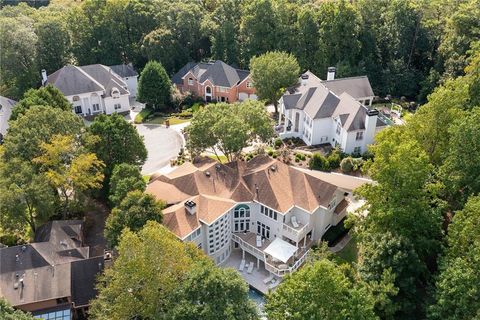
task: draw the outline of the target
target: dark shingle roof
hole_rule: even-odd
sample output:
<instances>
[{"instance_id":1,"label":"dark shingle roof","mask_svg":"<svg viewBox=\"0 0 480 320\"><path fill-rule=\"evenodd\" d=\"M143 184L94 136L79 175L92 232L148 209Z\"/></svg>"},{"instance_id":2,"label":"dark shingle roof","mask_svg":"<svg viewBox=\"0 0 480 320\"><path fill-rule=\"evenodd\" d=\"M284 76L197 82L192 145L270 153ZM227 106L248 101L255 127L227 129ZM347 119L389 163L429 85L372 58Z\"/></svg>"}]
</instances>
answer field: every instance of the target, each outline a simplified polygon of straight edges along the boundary
<instances>
[{"instance_id":1,"label":"dark shingle roof","mask_svg":"<svg viewBox=\"0 0 480 320\"><path fill-rule=\"evenodd\" d=\"M130 77L138 76L138 74L132 66L128 64L122 64L118 65L114 65L109 67L118 75L123 78Z\"/></svg>"},{"instance_id":2,"label":"dark shingle roof","mask_svg":"<svg viewBox=\"0 0 480 320\"><path fill-rule=\"evenodd\" d=\"M341 78L322 82L327 88L339 96L344 92L346 92L354 98L357 99L368 97L373 97L374 93L371 87L369 80L367 76L359 76L357 77Z\"/></svg>"},{"instance_id":3,"label":"dark shingle roof","mask_svg":"<svg viewBox=\"0 0 480 320\"><path fill-rule=\"evenodd\" d=\"M219 60L214 62L204 63L199 63L189 62L176 73L172 78L172 82L178 84L182 84L182 79L190 70L197 79L201 84L208 79L214 85L218 86L231 87L242 81L249 75L249 71L246 70L236 69L229 65Z\"/></svg>"},{"instance_id":4,"label":"dark shingle roof","mask_svg":"<svg viewBox=\"0 0 480 320\"><path fill-rule=\"evenodd\" d=\"M100 64L96 64L79 67L68 65L55 72L48 77L47 83L54 85L56 87L66 96L91 92L104 91L105 96L111 96L111 91L115 86L120 92L120 94L126 94L129 92L125 89L126 85L125 82L114 72L110 68Z\"/></svg>"},{"instance_id":5,"label":"dark shingle roof","mask_svg":"<svg viewBox=\"0 0 480 320\"><path fill-rule=\"evenodd\" d=\"M97 294L97 290L95 288L96 279L97 275L103 271L104 267L104 260L102 256L76 261L71 264L71 277L72 299L75 307L89 305L89 301L95 298Z\"/></svg>"}]
</instances>

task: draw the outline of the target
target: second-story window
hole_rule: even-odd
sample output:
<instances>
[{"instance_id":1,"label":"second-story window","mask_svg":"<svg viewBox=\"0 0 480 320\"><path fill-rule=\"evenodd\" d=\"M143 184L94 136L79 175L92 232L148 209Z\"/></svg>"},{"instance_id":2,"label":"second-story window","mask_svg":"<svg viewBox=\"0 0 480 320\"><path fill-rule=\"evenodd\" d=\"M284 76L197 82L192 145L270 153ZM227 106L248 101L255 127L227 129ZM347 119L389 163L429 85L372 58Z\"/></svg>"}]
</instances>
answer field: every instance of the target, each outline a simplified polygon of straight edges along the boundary
<instances>
[{"instance_id":1,"label":"second-story window","mask_svg":"<svg viewBox=\"0 0 480 320\"><path fill-rule=\"evenodd\" d=\"M234 232L242 232L246 231L248 232L250 228L250 208L246 205L241 204L237 206L234 210L234 220L233 218L234 226Z\"/></svg>"},{"instance_id":2,"label":"second-story window","mask_svg":"<svg viewBox=\"0 0 480 320\"><path fill-rule=\"evenodd\" d=\"M341 126L339 122L337 125L336 132L336 134L339 135L341 131Z\"/></svg>"},{"instance_id":3,"label":"second-story window","mask_svg":"<svg viewBox=\"0 0 480 320\"><path fill-rule=\"evenodd\" d=\"M249 81L248 81L246 85L247 88L253 88L254 87L253 82Z\"/></svg>"},{"instance_id":4,"label":"second-story window","mask_svg":"<svg viewBox=\"0 0 480 320\"><path fill-rule=\"evenodd\" d=\"M362 140L363 138L363 131L360 131L356 133L356 140L359 141L357 140Z\"/></svg>"},{"instance_id":5,"label":"second-story window","mask_svg":"<svg viewBox=\"0 0 480 320\"><path fill-rule=\"evenodd\" d=\"M188 85L193 85L193 78L188 78Z\"/></svg>"}]
</instances>

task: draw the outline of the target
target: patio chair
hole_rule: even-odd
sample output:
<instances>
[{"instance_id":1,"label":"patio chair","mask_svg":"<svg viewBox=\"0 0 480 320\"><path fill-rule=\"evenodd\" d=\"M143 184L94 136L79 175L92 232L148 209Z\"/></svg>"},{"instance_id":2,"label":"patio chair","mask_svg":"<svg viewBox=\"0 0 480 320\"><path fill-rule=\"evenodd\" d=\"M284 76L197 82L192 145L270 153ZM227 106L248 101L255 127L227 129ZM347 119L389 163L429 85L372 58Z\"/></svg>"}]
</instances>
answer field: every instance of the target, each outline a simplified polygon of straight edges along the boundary
<instances>
[{"instance_id":1,"label":"patio chair","mask_svg":"<svg viewBox=\"0 0 480 320\"><path fill-rule=\"evenodd\" d=\"M274 279L274 275L272 274L271 273L268 277L263 280L264 285L265 284L268 284L270 282Z\"/></svg>"},{"instance_id":2,"label":"patio chair","mask_svg":"<svg viewBox=\"0 0 480 320\"><path fill-rule=\"evenodd\" d=\"M291 218L291 222L294 228L298 228L299 226L297 219L297 217L296 216L292 216Z\"/></svg>"},{"instance_id":3,"label":"patio chair","mask_svg":"<svg viewBox=\"0 0 480 320\"><path fill-rule=\"evenodd\" d=\"M272 282L272 283L269 287L270 290L274 289L274 288L280 284L280 280L276 279L275 278Z\"/></svg>"},{"instance_id":4,"label":"patio chair","mask_svg":"<svg viewBox=\"0 0 480 320\"><path fill-rule=\"evenodd\" d=\"M261 235L257 235L256 238L256 246L258 247L262 247L262 239Z\"/></svg>"},{"instance_id":5,"label":"patio chair","mask_svg":"<svg viewBox=\"0 0 480 320\"><path fill-rule=\"evenodd\" d=\"M245 265L245 259L242 259L240 265L238 269L239 271L243 272Z\"/></svg>"},{"instance_id":6,"label":"patio chair","mask_svg":"<svg viewBox=\"0 0 480 320\"><path fill-rule=\"evenodd\" d=\"M248 265L247 273L250 274L253 272L254 264L254 262L251 262L249 266Z\"/></svg>"}]
</instances>

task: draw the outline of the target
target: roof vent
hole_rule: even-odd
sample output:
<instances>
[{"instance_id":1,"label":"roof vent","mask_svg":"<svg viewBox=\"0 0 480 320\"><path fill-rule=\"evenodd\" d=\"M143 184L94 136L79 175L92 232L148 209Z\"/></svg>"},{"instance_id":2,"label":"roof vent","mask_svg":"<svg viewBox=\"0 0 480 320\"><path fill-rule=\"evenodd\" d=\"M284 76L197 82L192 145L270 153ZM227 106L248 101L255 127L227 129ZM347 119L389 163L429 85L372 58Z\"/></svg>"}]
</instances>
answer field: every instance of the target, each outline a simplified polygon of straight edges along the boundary
<instances>
[{"instance_id":1,"label":"roof vent","mask_svg":"<svg viewBox=\"0 0 480 320\"><path fill-rule=\"evenodd\" d=\"M272 165L270 168L271 171L276 171L277 169L276 165Z\"/></svg>"},{"instance_id":2,"label":"roof vent","mask_svg":"<svg viewBox=\"0 0 480 320\"><path fill-rule=\"evenodd\" d=\"M26 251L26 247L24 244L21 248L21 251L24 252Z\"/></svg>"},{"instance_id":3,"label":"roof vent","mask_svg":"<svg viewBox=\"0 0 480 320\"><path fill-rule=\"evenodd\" d=\"M215 166L216 170L220 170L221 169L221 165L220 164L216 164Z\"/></svg>"},{"instance_id":4,"label":"roof vent","mask_svg":"<svg viewBox=\"0 0 480 320\"><path fill-rule=\"evenodd\" d=\"M62 240L61 242L60 240L60 245L64 247L67 247L67 243L66 242Z\"/></svg>"},{"instance_id":5,"label":"roof vent","mask_svg":"<svg viewBox=\"0 0 480 320\"><path fill-rule=\"evenodd\" d=\"M185 200L185 207L188 213L191 213L189 214L194 215L196 212L196 204L195 202L191 200L187 200L186 202Z\"/></svg>"},{"instance_id":6,"label":"roof vent","mask_svg":"<svg viewBox=\"0 0 480 320\"><path fill-rule=\"evenodd\" d=\"M371 110L367 110L367 116L378 116L379 112L378 110L374 109L369 109Z\"/></svg>"},{"instance_id":7,"label":"roof vent","mask_svg":"<svg viewBox=\"0 0 480 320\"><path fill-rule=\"evenodd\" d=\"M211 176L211 173L208 171L206 171L205 174L208 178L209 177Z\"/></svg>"}]
</instances>

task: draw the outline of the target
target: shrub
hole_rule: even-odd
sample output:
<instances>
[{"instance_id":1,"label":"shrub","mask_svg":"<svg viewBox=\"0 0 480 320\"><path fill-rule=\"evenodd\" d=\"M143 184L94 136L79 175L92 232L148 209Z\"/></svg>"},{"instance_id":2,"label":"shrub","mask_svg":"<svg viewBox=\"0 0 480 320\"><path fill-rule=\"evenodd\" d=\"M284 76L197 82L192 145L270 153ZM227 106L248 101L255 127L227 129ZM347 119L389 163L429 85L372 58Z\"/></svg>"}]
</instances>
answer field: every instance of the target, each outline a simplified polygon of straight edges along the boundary
<instances>
[{"instance_id":1,"label":"shrub","mask_svg":"<svg viewBox=\"0 0 480 320\"><path fill-rule=\"evenodd\" d=\"M281 147L283 144L283 143L282 139L278 138L276 139L275 139L274 143L274 147L277 149Z\"/></svg>"},{"instance_id":2,"label":"shrub","mask_svg":"<svg viewBox=\"0 0 480 320\"><path fill-rule=\"evenodd\" d=\"M183 110L183 111L177 114L176 115L180 118L187 119L192 117L193 115L192 111L187 110Z\"/></svg>"},{"instance_id":3,"label":"shrub","mask_svg":"<svg viewBox=\"0 0 480 320\"><path fill-rule=\"evenodd\" d=\"M319 153L314 153L309 163L309 168L313 170L328 171L330 170L330 166L328 160L324 156Z\"/></svg>"},{"instance_id":4,"label":"shrub","mask_svg":"<svg viewBox=\"0 0 480 320\"><path fill-rule=\"evenodd\" d=\"M341 155L339 151L335 149L334 149L331 154L327 157L327 159L329 163L330 169L335 169L339 168L341 160Z\"/></svg>"},{"instance_id":5,"label":"shrub","mask_svg":"<svg viewBox=\"0 0 480 320\"><path fill-rule=\"evenodd\" d=\"M267 154L270 156L273 156L274 153L273 150L268 150Z\"/></svg>"},{"instance_id":6,"label":"shrub","mask_svg":"<svg viewBox=\"0 0 480 320\"><path fill-rule=\"evenodd\" d=\"M363 161L364 159L365 161L373 159L374 156L372 152L368 150L366 151L362 154Z\"/></svg>"},{"instance_id":7,"label":"shrub","mask_svg":"<svg viewBox=\"0 0 480 320\"><path fill-rule=\"evenodd\" d=\"M352 172L354 168L354 164L353 159L352 157L347 157L343 159L340 164L340 167L343 173L348 173Z\"/></svg>"},{"instance_id":8,"label":"shrub","mask_svg":"<svg viewBox=\"0 0 480 320\"><path fill-rule=\"evenodd\" d=\"M364 160L361 158L353 158L353 170L355 171L359 170L363 166Z\"/></svg>"},{"instance_id":9,"label":"shrub","mask_svg":"<svg viewBox=\"0 0 480 320\"><path fill-rule=\"evenodd\" d=\"M138 124L142 123L146 120L147 120L149 116L153 116L153 110L146 108L144 108L141 112L137 114L134 120L134 123Z\"/></svg>"}]
</instances>

